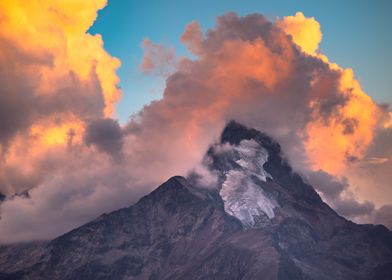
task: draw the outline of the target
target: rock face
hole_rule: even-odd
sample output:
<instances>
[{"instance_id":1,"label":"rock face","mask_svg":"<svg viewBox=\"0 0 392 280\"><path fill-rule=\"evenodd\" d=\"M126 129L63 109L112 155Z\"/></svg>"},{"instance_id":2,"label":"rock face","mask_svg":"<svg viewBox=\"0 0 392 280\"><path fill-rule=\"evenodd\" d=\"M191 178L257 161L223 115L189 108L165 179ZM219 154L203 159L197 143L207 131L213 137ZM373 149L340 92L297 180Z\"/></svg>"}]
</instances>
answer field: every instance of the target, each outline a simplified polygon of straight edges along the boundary
<instances>
[{"instance_id":1,"label":"rock face","mask_svg":"<svg viewBox=\"0 0 392 280\"><path fill-rule=\"evenodd\" d=\"M200 188L197 175L188 178L173 177L134 205L102 216L49 242L0 246L0 279L281 279L392 279L392 234L385 226L357 225L337 215L299 175L295 173L283 158L280 146L269 137L253 129L249 129L235 122L230 122L222 133L221 141L207 150L206 165L218 179L216 188Z\"/></svg>"}]
</instances>

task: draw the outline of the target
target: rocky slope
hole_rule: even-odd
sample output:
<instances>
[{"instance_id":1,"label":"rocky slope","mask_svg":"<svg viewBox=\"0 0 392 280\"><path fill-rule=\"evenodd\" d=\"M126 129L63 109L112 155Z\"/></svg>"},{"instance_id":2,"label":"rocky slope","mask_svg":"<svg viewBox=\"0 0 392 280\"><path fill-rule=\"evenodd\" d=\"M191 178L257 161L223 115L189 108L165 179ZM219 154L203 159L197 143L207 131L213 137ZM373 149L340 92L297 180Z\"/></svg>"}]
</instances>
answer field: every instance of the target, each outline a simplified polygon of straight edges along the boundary
<instances>
[{"instance_id":1,"label":"rocky slope","mask_svg":"<svg viewBox=\"0 0 392 280\"><path fill-rule=\"evenodd\" d=\"M357 225L337 215L299 175L295 173L283 158L280 146L269 137L253 129L249 129L235 122L230 122L222 133L221 141L210 148L206 157L206 165L219 180L214 188L200 188L197 174L189 178L173 177L134 205L102 216L49 242L25 244L0 247L0 279L291 279L390 279L392 272L392 233L382 225Z\"/></svg>"}]
</instances>

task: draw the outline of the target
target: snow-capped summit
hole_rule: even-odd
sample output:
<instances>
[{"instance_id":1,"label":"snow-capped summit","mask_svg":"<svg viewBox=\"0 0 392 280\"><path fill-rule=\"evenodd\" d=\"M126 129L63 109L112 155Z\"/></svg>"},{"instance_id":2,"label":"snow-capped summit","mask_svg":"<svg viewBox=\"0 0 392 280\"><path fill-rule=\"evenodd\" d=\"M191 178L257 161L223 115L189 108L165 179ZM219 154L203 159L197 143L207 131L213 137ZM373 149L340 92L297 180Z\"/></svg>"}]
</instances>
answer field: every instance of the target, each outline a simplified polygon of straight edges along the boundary
<instances>
[{"instance_id":1,"label":"snow-capped summit","mask_svg":"<svg viewBox=\"0 0 392 280\"><path fill-rule=\"evenodd\" d=\"M271 219L275 216L274 209L278 206L274 198L266 194L257 184L256 179L266 182L268 178L272 179L271 175L265 170L263 166L268 160L268 151L253 139L249 140L244 139L240 142L238 146L230 146L222 149L221 153L230 153L229 157L238 165L229 170L225 170L223 175L224 179L221 185L219 193L224 203L225 212L239 219L245 227L258 227L262 221L266 219Z\"/></svg>"},{"instance_id":2,"label":"snow-capped summit","mask_svg":"<svg viewBox=\"0 0 392 280\"><path fill-rule=\"evenodd\" d=\"M329 212L334 213L332 209L322 202L319 196L312 187L305 183L300 176L293 171L283 156L280 145L268 136L254 129L250 129L232 120L224 129L220 142L212 145L207 154L209 160L205 161L208 169L219 177L217 189L223 202L226 213L240 220L244 227L249 228L269 227L279 222L280 217L302 217L301 211L297 211L297 205L301 204L302 209L311 208L321 212ZM332 214L334 218L333 223L339 223L341 218Z\"/></svg>"}]
</instances>

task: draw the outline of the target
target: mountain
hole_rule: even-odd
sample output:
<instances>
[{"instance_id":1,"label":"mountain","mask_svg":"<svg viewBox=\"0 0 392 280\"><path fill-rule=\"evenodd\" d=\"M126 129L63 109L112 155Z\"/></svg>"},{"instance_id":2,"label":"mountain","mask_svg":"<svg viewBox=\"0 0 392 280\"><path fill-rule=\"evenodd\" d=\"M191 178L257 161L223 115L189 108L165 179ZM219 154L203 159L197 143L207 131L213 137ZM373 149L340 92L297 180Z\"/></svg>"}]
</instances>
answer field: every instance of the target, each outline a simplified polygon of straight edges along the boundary
<instances>
[{"instance_id":1,"label":"mountain","mask_svg":"<svg viewBox=\"0 0 392 280\"><path fill-rule=\"evenodd\" d=\"M197 174L190 175L188 179L178 176L173 177L132 206L102 215L96 219L51 241L0 246L0 279L277 279L282 280L319 279L392 279L392 232L382 225L358 225L341 217L322 201L317 192L296 173L284 158L279 144L266 135L232 121L226 127L221 136L221 141L211 146L206 154L205 165L216 178L216 187L201 187L202 177Z\"/></svg>"}]
</instances>

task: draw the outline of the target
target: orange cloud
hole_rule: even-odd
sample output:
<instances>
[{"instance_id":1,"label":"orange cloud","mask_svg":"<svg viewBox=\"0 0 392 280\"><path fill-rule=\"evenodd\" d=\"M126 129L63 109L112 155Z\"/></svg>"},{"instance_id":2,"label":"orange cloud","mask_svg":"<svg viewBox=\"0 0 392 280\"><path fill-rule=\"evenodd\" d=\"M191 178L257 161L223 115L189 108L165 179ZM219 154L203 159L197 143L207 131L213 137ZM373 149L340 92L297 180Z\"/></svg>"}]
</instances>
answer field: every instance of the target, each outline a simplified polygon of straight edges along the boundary
<instances>
[{"instance_id":1,"label":"orange cloud","mask_svg":"<svg viewBox=\"0 0 392 280\"><path fill-rule=\"evenodd\" d=\"M12 167L17 178L17 173L29 174L40 173L34 163L53 150L67 151L70 144L77 145L82 143L84 131L87 123L94 119L115 116L115 103L121 98L121 92L117 85L119 81L116 71L120 65L120 61L107 53L103 47L103 41L100 35L91 35L86 32L96 19L98 11L106 6L106 0L79 1L75 0L37 1L5 0L0 2L0 86L2 90L0 94L0 154L2 158L0 168L4 170ZM5 172L0 177L0 192L16 192L24 189L26 184L14 183Z\"/></svg>"},{"instance_id":2,"label":"orange cloud","mask_svg":"<svg viewBox=\"0 0 392 280\"><path fill-rule=\"evenodd\" d=\"M322 38L322 34L320 28L320 24L316 21L314 17L306 18L302 12L298 12L293 16L289 16L285 17L281 20L276 20L276 25L283 30L288 34L292 36L293 42L299 46L305 52L309 54L314 54L317 50Z\"/></svg>"},{"instance_id":3,"label":"orange cloud","mask_svg":"<svg viewBox=\"0 0 392 280\"><path fill-rule=\"evenodd\" d=\"M358 83L354 78L352 69L340 70L339 88L339 92L346 100L342 105L337 108L335 115L327 120L320 117L318 110L315 110L313 115L314 121L308 124L306 130L307 136L306 149L313 168L318 169L322 169L333 174L342 174L350 161L361 159L372 142L376 128L381 117L381 112L378 106L372 100L369 96L364 93Z\"/></svg>"},{"instance_id":4,"label":"orange cloud","mask_svg":"<svg viewBox=\"0 0 392 280\"><path fill-rule=\"evenodd\" d=\"M164 131L179 130L186 136L173 143L169 141L165 150L172 150L172 145L192 152L195 159L200 158L210 139L217 135L218 127L228 119L234 119L264 131L276 138L283 144L289 157L298 168L321 169L333 175L342 175L353 162L364 157L373 140L375 131L382 116L379 106L364 92L351 69L344 69L329 61L327 57L317 50L322 38L319 23L313 18L307 18L301 13L277 21L275 26L268 26L269 22L261 16L255 14L240 19L232 12L218 19L217 28L203 34L198 24L194 22L188 25L180 40L198 57L195 61L182 61L177 72L168 78L164 99L147 106L140 116L143 133L142 139L156 139L155 133L162 127L162 119L171 125ZM154 154L160 154L159 148L144 141L145 148ZM209 122L212 123L207 130L199 129ZM293 42L304 51L297 53ZM170 163L159 169L170 168ZM153 119L161 125L152 125ZM172 162L168 158L165 163Z\"/></svg>"},{"instance_id":5,"label":"orange cloud","mask_svg":"<svg viewBox=\"0 0 392 280\"><path fill-rule=\"evenodd\" d=\"M55 146L68 144L81 143L83 139L84 129L84 125L77 117L70 115L72 116L63 116L63 120L61 120L61 117L57 117L51 120L45 120L33 125L30 130L30 134L33 139L40 145L42 145L41 149L48 148L52 146Z\"/></svg>"},{"instance_id":6,"label":"orange cloud","mask_svg":"<svg viewBox=\"0 0 392 280\"><path fill-rule=\"evenodd\" d=\"M91 71L94 71L99 81L104 99L104 116L110 116L114 114L114 104L119 100L121 93L116 85L119 81L115 71L120 65L120 61L110 56L103 48L103 42L100 35L92 35L85 33L97 17L97 11L106 5L106 0L84 1L67 0L47 1L36 1L6 0L0 2L0 37L26 56L47 57L51 59L50 66L38 67L34 69L40 76L38 94L55 94L53 82L62 76L67 75L71 72L75 74L83 81L89 80L91 76Z\"/></svg>"},{"instance_id":7,"label":"orange cloud","mask_svg":"<svg viewBox=\"0 0 392 280\"><path fill-rule=\"evenodd\" d=\"M181 37L181 42L186 45L191 52L196 55L200 55L202 54L202 50L203 34L200 26L198 22L194 21L187 25L185 31Z\"/></svg>"},{"instance_id":8,"label":"orange cloud","mask_svg":"<svg viewBox=\"0 0 392 280\"><path fill-rule=\"evenodd\" d=\"M387 129L391 129L392 127L392 112L387 112L382 123L382 128Z\"/></svg>"},{"instance_id":9,"label":"orange cloud","mask_svg":"<svg viewBox=\"0 0 392 280\"><path fill-rule=\"evenodd\" d=\"M323 36L320 29L320 24L313 18L306 18L301 12L297 12L294 16L289 16L277 21L276 25L293 38L293 42L295 43L306 53L322 60L330 67L331 71L336 71L337 79L327 81L324 77L319 77L315 76L314 83L316 86L312 94L318 97L310 103L314 111L312 115L313 121L307 124L305 133L306 137L306 149L309 160L314 169L321 169L333 174L341 174L346 168L349 161L356 160L362 158L373 139L374 131L381 117L381 112L378 106L374 102L361 88L359 82L355 79L353 69L344 69L335 63L331 63L325 55L316 52ZM340 98L343 102L335 108L335 114L326 120L321 114L319 100L329 98L334 86L336 86L336 98Z\"/></svg>"}]
</instances>

